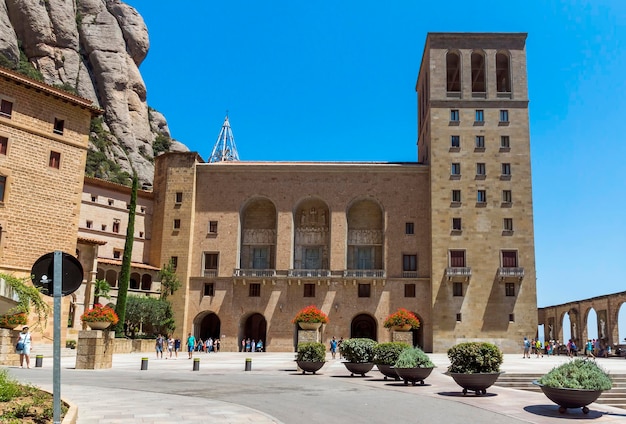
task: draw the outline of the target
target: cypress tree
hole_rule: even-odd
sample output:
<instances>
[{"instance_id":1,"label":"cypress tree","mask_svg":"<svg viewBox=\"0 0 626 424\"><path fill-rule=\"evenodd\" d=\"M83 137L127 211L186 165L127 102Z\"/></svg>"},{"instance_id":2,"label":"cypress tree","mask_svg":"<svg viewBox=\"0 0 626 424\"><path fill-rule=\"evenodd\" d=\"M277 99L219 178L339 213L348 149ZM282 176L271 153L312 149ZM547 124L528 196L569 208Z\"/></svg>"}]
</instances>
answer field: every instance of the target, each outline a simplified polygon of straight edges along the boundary
<instances>
[{"instance_id":1,"label":"cypress tree","mask_svg":"<svg viewBox=\"0 0 626 424\"><path fill-rule=\"evenodd\" d=\"M133 171L133 175L130 204L128 216L128 223L122 262L119 280L119 285L118 296L115 310L119 318L119 322L115 328L116 335L121 337L125 335L124 326L125 322L126 304L128 290L129 286L132 252L134 237L134 228L136 209L138 185L138 179L136 171Z\"/></svg>"}]
</instances>

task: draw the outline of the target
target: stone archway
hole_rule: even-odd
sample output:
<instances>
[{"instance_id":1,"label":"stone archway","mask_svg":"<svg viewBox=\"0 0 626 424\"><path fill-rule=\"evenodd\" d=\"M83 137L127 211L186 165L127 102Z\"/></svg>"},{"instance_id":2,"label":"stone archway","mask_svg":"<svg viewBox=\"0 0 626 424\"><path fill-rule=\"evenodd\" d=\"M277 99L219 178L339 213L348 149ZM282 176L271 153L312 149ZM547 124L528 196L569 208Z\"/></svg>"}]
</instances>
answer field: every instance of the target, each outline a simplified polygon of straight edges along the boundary
<instances>
[{"instance_id":1,"label":"stone archway","mask_svg":"<svg viewBox=\"0 0 626 424\"><path fill-rule=\"evenodd\" d=\"M258 313L253 313L246 318L243 328L243 332L238 340L245 339L249 339L257 341L262 340L266 349L267 345L267 322L265 318L262 314Z\"/></svg>"},{"instance_id":2,"label":"stone archway","mask_svg":"<svg viewBox=\"0 0 626 424\"><path fill-rule=\"evenodd\" d=\"M422 349L424 349L424 336L423 334L424 322L423 318L419 315L417 313L413 312L413 313L418 319L420 323L420 325L418 329L413 329L411 330L412 334L412 344L415 348L416 345Z\"/></svg>"},{"instance_id":3,"label":"stone archway","mask_svg":"<svg viewBox=\"0 0 626 424\"><path fill-rule=\"evenodd\" d=\"M204 340L208 339L210 337L214 340L220 338L221 330L221 322L217 314L210 312L204 316L200 322L199 327L199 331L198 336Z\"/></svg>"},{"instance_id":4,"label":"stone archway","mask_svg":"<svg viewBox=\"0 0 626 424\"><path fill-rule=\"evenodd\" d=\"M377 324L375 319L371 316L367 314L361 314L354 317L351 323L351 327L350 338L369 338L377 341Z\"/></svg>"}]
</instances>

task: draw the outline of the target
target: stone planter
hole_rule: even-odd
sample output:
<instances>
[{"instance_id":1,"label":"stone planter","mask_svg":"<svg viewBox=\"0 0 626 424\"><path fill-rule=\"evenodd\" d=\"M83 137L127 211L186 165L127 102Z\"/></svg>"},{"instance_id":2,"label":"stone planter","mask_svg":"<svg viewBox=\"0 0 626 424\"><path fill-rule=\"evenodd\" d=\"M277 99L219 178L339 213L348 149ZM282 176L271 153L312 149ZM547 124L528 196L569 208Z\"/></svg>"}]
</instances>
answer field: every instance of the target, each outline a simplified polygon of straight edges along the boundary
<instances>
[{"instance_id":1,"label":"stone planter","mask_svg":"<svg viewBox=\"0 0 626 424\"><path fill-rule=\"evenodd\" d=\"M103 330L108 328L111 324L111 322L105 321L94 321L92 322L86 322L87 325L93 330Z\"/></svg>"},{"instance_id":2,"label":"stone planter","mask_svg":"<svg viewBox=\"0 0 626 424\"><path fill-rule=\"evenodd\" d=\"M434 367L424 368L414 367L416 368L393 368L399 377L403 380L406 386L410 381L414 386L419 381L421 385L424 385L424 379L428 377L431 373Z\"/></svg>"},{"instance_id":3,"label":"stone planter","mask_svg":"<svg viewBox=\"0 0 626 424\"><path fill-rule=\"evenodd\" d=\"M582 408L583 414L588 414L589 410L587 406L591 403L595 402L602 393L602 390L587 390L581 389L559 388L548 387L541 384L537 381L533 381L533 384L539 386L545 395L553 402L559 405L559 412L565 413L567 408Z\"/></svg>"},{"instance_id":4,"label":"stone planter","mask_svg":"<svg viewBox=\"0 0 626 424\"><path fill-rule=\"evenodd\" d=\"M392 365L380 364L376 365L379 371L385 376L384 378L386 381L388 377L392 378L395 380L400 380Z\"/></svg>"},{"instance_id":5,"label":"stone planter","mask_svg":"<svg viewBox=\"0 0 626 424\"><path fill-rule=\"evenodd\" d=\"M306 330L317 330L321 327L322 323L319 322L315 323L303 322L299 322L298 324L301 329Z\"/></svg>"},{"instance_id":6,"label":"stone planter","mask_svg":"<svg viewBox=\"0 0 626 424\"><path fill-rule=\"evenodd\" d=\"M298 366L302 371L302 374L306 374L304 373L309 372L316 374L317 371L322 368L325 363L326 362L320 362L300 361L296 361Z\"/></svg>"},{"instance_id":7,"label":"stone planter","mask_svg":"<svg viewBox=\"0 0 626 424\"><path fill-rule=\"evenodd\" d=\"M347 362L343 362L348 371L350 371L352 377L355 374L359 374L364 377L373 367L375 365L371 362L359 363Z\"/></svg>"},{"instance_id":8,"label":"stone planter","mask_svg":"<svg viewBox=\"0 0 626 424\"><path fill-rule=\"evenodd\" d=\"M392 326L391 329L392 331L396 331L407 332L411 330L412 326L410 324L406 324L404 325L400 325Z\"/></svg>"},{"instance_id":9,"label":"stone planter","mask_svg":"<svg viewBox=\"0 0 626 424\"><path fill-rule=\"evenodd\" d=\"M463 388L463 394L466 395L468 391L474 391L476 395L486 394L486 389L494 384L501 372L495 373L476 373L472 374L462 373L448 373L454 380L457 384Z\"/></svg>"}]
</instances>

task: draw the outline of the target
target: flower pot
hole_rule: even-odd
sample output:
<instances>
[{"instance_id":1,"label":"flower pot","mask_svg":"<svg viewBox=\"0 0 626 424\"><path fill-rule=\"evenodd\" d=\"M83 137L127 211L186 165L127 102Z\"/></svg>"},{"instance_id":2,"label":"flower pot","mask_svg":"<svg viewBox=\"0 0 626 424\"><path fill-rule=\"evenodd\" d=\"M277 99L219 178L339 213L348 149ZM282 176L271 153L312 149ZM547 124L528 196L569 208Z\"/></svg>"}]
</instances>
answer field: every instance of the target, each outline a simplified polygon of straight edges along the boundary
<instances>
[{"instance_id":1,"label":"flower pot","mask_svg":"<svg viewBox=\"0 0 626 424\"><path fill-rule=\"evenodd\" d=\"M567 408L582 408L582 412L586 415L589 411L588 405L596 401L601 394L603 390L592 390L563 388L555 388L546 386L541 384L537 381L533 381L534 384L540 387L543 392L548 398L559 406L559 412L564 413Z\"/></svg>"},{"instance_id":2,"label":"flower pot","mask_svg":"<svg viewBox=\"0 0 626 424\"><path fill-rule=\"evenodd\" d=\"M351 372L351 376L354 376L354 374L359 374L363 377L367 373L373 368L374 364L371 362L360 363L348 362L343 362L347 369L347 370Z\"/></svg>"},{"instance_id":3,"label":"flower pot","mask_svg":"<svg viewBox=\"0 0 626 424\"><path fill-rule=\"evenodd\" d=\"M87 325L93 330L103 330L107 328L111 325L111 322L107 321L94 321L92 322L86 322Z\"/></svg>"},{"instance_id":4,"label":"flower pot","mask_svg":"<svg viewBox=\"0 0 626 424\"><path fill-rule=\"evenodd\" d=\"M434 367L425 368L415 367L413 368L394 368L395 371L400 378L404 380L404 384L407 386L410 381L414 386L418 380L422 386L424 383L424 379L428 377L431 373Z\"/></svg>"},{"instance_id":5,"label":"flower pot","mask_svg":"<svg viewBox=\"0 0 626 424\"><path fill-rule=\"evenodd\" d=\"M454 380L457 384L463 388L463 394L466 395L468 391L474 391L476 395L486 394L486 389L494 384L502 372L497 372L495 373L476 373L472 374L464 373L448 373Z\"/></svg>"},{"instance_id":6,"label":"flower pot","mask_svg":"<svg viewBox=\"0 0 626 424\"><path fill-rule=\"evenodd\" d=\"M302 374L305 374L306 372L310 372L314 374L320 369L322 368L325 363L326 362L320 362L300 361L296 361L298 366L302 371Z\"/></svg>"},{"instance_id":7,"label":"flower pot","mask_svg":"<svg viewBox=\"0 0 626 424\"><path fill-rule=\"evenodd\" d=\"M322 323L320 322L313 323L309 322L300 322L298 323L301 329L306 330L317 330L321 327Z\"/></svg>"},{"instance_id":8,"label":"flower pot","mask_svg":"<svg viewBox=\"0 0 626 424\"><path fill-rule=\"evenodd\" d=\"M385 376L384 378L386 381L388 377L392 378L395 380L400 380L400 378L395 371L393 366L392 365L380 364L376 364L377 367L380 372Z\"/></svg>"},{"instance_id":9,"label":"flower pot","mask_svg":"<svg viewBox=\"0 0 626 424\"><path fill-rule=\"evenodd\" d=\"M13 330L21 324L12 324L6 323L8 324L4 324L0 325L0 328L8 329Z\"/></svg>"},{"instance_id":10,"label":"flower pot","mask_svg":"<svg viewBox=\"0 0 626 424\"><path fill-rule=\"evenodd\" d=\"M412 327L411 324L407 324L403 325L399 325L393 326L391 327L392 331L397 331L406 332L410 331Z\"/></svg>"}]
</instances>

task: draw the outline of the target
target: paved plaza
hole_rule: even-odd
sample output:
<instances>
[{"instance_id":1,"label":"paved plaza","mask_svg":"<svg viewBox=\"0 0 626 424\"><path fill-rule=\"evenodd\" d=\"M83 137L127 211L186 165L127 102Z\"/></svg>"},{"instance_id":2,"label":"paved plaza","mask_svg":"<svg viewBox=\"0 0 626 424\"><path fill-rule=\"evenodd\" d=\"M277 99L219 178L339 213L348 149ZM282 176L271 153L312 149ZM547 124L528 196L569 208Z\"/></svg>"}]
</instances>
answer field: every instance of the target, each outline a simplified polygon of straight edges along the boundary
<instances>
[{"instance_id":1,"label":"paved plaza","mask_svg":"<svg viewBox=\"0 0 626 424\"><path fill-rule=\"evenodd\" d=\"M579 410L568 410L565 416L543 394L498 387L489 388L486 396L462 395L460 387L444 373L449 363L445 354L430 354L437 367L422 386L406 386L401 382L386 380L375 368L364 377L351 377L339 359L329 360L317 375L297 373L293 353L220 353L216 354L196 354L200 359L199 371L193 371L193 363L184 352L176 359L155 359L153 354L114 354L112 368L104 370L75 370L75 357L62 357L62 398L78 406L78 423L192 423L207 422L230 423L299 423L305 420L312 423L385 423L389 422L461 424L495 422L502 423L562 423L564 417L598 423L626 423L626 410L593 403L587 416ZM543 373L566 361L566 356L522 359L520 355L505 355L502 371L512 373ZM45 357L42 368L22 369L10 366L10 373L20 381L32 383L47 390L52 390L52 358ZM597 360L609 373L626 374L626 359L611 358ZM148 370L141 370L141 357L149 357ZM245 371L246 358L252 358L251 371Z\"/></svg>"}]
</instances>

